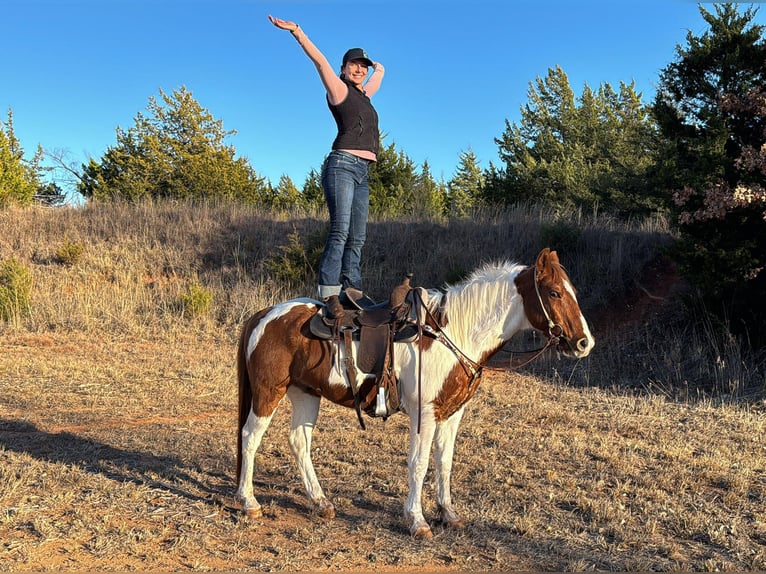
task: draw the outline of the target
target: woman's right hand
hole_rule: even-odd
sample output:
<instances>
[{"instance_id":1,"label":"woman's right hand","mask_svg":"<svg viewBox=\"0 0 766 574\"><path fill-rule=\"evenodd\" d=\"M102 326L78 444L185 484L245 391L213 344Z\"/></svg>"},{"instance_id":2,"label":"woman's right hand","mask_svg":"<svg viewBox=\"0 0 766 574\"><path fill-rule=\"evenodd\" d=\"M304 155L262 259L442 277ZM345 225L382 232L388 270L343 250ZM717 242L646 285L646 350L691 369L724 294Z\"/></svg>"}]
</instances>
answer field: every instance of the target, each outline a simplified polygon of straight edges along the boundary
<instances>
[{"instance_id":1,"label":"woman's right hand","mask_svg":"<svg viewBox=\"0 0 766 574\"><path fill-rule=\"evenodd\" d=\"M272 24L281 29L286 30L292 32L296 31L299 27L296 23L289 21L283 20L269 15L268 17Z\"/></svg>"}]
</instances>

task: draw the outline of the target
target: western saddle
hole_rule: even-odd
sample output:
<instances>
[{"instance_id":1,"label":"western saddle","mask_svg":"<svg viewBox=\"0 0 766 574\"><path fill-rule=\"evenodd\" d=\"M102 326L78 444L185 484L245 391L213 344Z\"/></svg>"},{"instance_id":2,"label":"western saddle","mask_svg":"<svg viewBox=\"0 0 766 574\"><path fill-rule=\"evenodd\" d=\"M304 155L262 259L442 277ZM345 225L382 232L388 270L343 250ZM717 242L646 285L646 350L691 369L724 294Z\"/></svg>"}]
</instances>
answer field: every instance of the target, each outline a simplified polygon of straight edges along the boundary
<instances>
[{"instance_id":1,"label":"western saddle","mask_svg":"<svg viewBox=\"0 0 766 574\"><path fill-rule=\"evenodd\" d=\"M342 361L350 384L361 429L366 428L362 415L363 411L372 417L381 417L385 420L400 409L400 400L397 380L394 368L394 342L412 342L420 333L418 317L423 314L421 308L426 296L425 289L410 287L412 273L408 273L400 285L393 289L388 301L376 303L354 288L348 288L339 296L345 311L342 317L336 319L326 318L324 306L311 320L309 326L311 333L318 338L335 341L344 346L344 357ZM359 370L370 375L360 383L357 376ZM352 352L354 340L359 343L356 361Z\"/></svg>"}]
</instances>

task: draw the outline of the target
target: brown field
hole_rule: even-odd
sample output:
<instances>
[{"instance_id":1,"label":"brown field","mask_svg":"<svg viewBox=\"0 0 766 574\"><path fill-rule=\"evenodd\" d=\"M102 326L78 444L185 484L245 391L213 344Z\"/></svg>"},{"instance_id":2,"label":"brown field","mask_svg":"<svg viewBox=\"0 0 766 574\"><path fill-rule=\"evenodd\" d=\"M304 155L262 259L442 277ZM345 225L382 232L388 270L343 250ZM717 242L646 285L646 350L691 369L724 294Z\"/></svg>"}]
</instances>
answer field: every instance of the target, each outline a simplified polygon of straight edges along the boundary
<instances>
[{"instance_id":1,"label":"brown field","mask_svg":"<svg viewBox=\"0 0 766 574\"><path fill-rule=\"evenodd\" d=\"M701 351L709 337L687 331L676 317L677 277L634 237L587 263L581 254L560 252L579 288L598 343L591 357L577 363L551 356L520 372L487 372L475 398L468 405L456 447L452 494L467 526L458 532L435 527L433 541L413 541L400 514L407 493L405 416L371 420L362 432L353 412L324 402L312 449L317 472L337 511L329 522L310 513L286 439L289 402L277 413L256 459L255 493L265 508L263 518L245 519L233 499L236 433L235 341L240 320L266 302L287 294L262 275L257 263L280 251L274 238L243 242L268 230L283 239L296 223L234 211L118 206L73 212L0 212L0 261L13 256L32 269L36 293L29 312L0 325L0 571L162 571L209 570L387 572L439 571L766 570L766 421L761 364L744 363L736 345L715 347L716 364ZM504 252L510 231L481 222L482 237L459 239L468 262ZM191 318L176 303L187 285L198 282L215 293L211 309ZM415 268L426 286L467 265L456 255L435 255L435 262ZM402 229L372 223L370 242L394 244ZM61 243L85 246L75 261L61 262ZM424 501L427 519L437 516L431 481L427 478ZM597 290L595 277L622 277L618 289ZM624 279L631 269L643 269L640 283ZM371 266L389 262L370 248ZM603 230L581 241L603 244ZM425 244L416 240L403 243L409 251ZM537 248L523 245L524 259ZM472 232L447 226L453 235Z\"/></svg>"}]
</instances>

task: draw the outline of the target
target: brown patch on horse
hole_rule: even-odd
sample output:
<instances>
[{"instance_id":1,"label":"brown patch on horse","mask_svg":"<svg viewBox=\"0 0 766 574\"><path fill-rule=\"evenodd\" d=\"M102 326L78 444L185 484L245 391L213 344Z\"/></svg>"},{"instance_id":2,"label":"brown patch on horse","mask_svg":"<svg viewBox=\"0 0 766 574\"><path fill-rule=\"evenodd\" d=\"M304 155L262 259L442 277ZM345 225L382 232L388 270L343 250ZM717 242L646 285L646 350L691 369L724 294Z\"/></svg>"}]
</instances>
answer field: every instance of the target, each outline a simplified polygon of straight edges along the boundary
<instances>
[{"instance_id":1,"label":"brown patch on horse","mask_svg":"<svg viewBox=\"0 0 766 574\"><path fill-rule=\"evenodd\" d=\"M473 397L480 382L480 376L474 377L462 364L458 363L453 368L447 377L438 394L432 403L434 412L435 420L438 422L446 420L456 412L469 400Z\"/></svg>"},{"instance_id":2,"label":"brown patch on horse","mask_svg":"<svg viewBox=\"0 0 766 574\"><path fill-rule=\"evenodd\" d=\"M240 427L244 422L250 409L259 417L269 416L276 408L291 383L297 383L306 390L319 394L329 376L333 354L331 343L317 339L309 334L308 321L317 311L308 306L297 306L285 314L270 321L263 326L263 332L250 357L245 356L253 331L272 309L268 308L259 312L246 322L242 332L238 354L240 377ZM297 324L302 326L298 332L292 327ZM262 341L279 342L267 346Z\"/></svg>"},{"instance_id":3,"label":"brown patch on horse","mask_svg":"<svg viewBox=\"0 0 766 574\"><path fill-rule=\"evenodd\" d=\"M481 381L481 372L471 371L470 367L462 362L458 362L450 372L433 402L434 414L437 422L448 419L473 397ZM503 345L498 345L495 349L483 354L476 364L483 365L493 356L502 349Z\"/></svg>"},{"instance_id":4,"label":"brown patch on horse","mask_svg":"<svg viewBox=\"0 0 766 574\"><path fill-rule=\"evenodd\" d=\"M355 400L350 386L329 383L332 369L339 366L341 371L345 374L344 364L341 359L340 365L336 365L337 357L335 353L339 352L341 341L333 342L315 337L310 331L309 323L316 310L307 313L300 327L300 335L296 346L300 349L295 354L290 371L290 384L299 386L306 392L318 395L344 407L355 408ZM376 389L374 378L370 377L361 384L359 394L363 405L375 399ZM289 328L290 319L286 319L285 327ZM284 318L290 317L289 312Z\"/></svg>"}]
</instances>

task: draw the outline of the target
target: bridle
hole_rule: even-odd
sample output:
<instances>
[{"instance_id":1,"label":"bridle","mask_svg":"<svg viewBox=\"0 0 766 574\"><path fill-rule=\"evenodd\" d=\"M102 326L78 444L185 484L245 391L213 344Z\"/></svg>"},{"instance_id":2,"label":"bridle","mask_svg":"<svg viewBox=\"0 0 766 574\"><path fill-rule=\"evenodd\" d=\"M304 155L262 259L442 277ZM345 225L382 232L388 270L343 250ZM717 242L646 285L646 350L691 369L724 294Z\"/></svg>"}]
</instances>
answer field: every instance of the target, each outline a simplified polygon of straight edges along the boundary
<instances>
[{"instance_id":1,"label":"bridle","mask_svg":"<svg viewBox=\"0 0 766 574\"><path fill-rule=\"evenodd\" d=\"M548 324L548 334L549 344L553 341L558 342L563 334L563 327L553 321L548 311L543 303L542 297L539 288L537 277L537 266L534 267L534 278L533 280L536 294L541 308ZM558 333L554 333L554 329L558 329Z\"/></svg>"}]
</instances>

